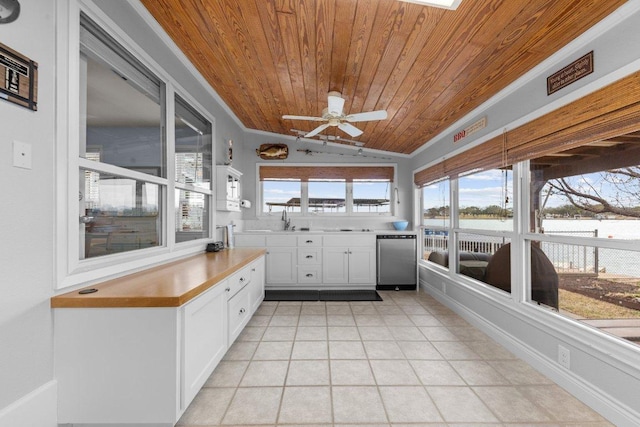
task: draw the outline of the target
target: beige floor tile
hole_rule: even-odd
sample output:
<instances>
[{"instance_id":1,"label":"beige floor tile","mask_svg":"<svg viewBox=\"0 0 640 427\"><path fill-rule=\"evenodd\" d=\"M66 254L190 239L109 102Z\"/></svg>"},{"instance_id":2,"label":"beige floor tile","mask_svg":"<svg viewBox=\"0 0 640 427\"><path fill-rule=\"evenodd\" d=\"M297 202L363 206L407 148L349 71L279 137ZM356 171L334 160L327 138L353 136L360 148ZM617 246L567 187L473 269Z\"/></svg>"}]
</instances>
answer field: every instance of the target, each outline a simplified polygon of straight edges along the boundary
<instances>
[{"instance_id":1,"label":"beige floor tile","mask_svg":"<svg viewBox=\"0 0 640 427\"><path fill-rule=\"evenodd\" d=\"M520 393L517 386L505 387L493 386L495 387L473 387L473 390L501 421L506 422L546 422L553 421L547 413L521 393Z\"/></svg>"},{"instance_id":2,"label":"beige floor tile","mask_svg":"<svg viewBox=\"0 0 640 427\"><path fill-rule=\"evenodd\" d=\"M240 334L237 339L239 341L260 341L265 332L266 328L265 326L246 326Z\"/></svg>"},{"instance_id":3,"label":"beige floor tile","mask_svg":"<svg viewBox=\"0 0 640 427\"><path fill-rule=\"evenodd\" d=\"M298 322L299 316L287 315L274 315L269 322L269 326L297 326Z\"/></svg>"},{"instance_id":4,"label":"beige floor tile","mask_svg":"<svg viewBox=\"0 0 640 427\"><path fill-rule=\"evenodd\" d=\"M363 343L368 359L372 360L379 359L405 359L405 356L396 342L392 341L364 341Z\"/></svg>"},{"instance_id":5,"label":"beige floor tile","mask_svg":"<svg viewBox=\"0 0 640 427\"><path fill-rule=\"evenodd\" d=\"M450 363L467 384L475 386L478 385L509 385L510 383L507 379L492 367L486 361L450 361Z\"/></svg>"},{"instance_id":6,"label":"beige floor tile","mask_svg":"<svg viewBox=\"0 0 640 427\"><path fill-rule=\"evenodd\" d=\"M240 384L241 387L248 387L283 386L285 383L289 361L257 361L253 360L249 365Z\"/></svg>"},{"instance_id":7,"label":"beige floor tile","mask_svg":"<svg viewBox=\"0 0 640 427\"><path fill-rule=\"evenodd\" d=\"M329 341L329 354L331 359L345 359L349 360L358 359L367 359L362 342L358 341Z\"/></svg>"},{"instance_id":8,"label":"beige floor tile","mask_svg":"<svg viewBox=\"0 0 640 427\"><path fill-rule=\"evenodd\" d=\"M357 326L385 326L384 320L382 316L377 314L354 314L354 318Z\"/></svg>"},{"instance_id":9,"label":"beige floor tile","mask_svg":"<svg viewBox=\"0 0 640 427\"><path fill-rule=\"evenodd\" d=\"M396 315L387 315L383 314L382 316L384 321L387 326L414 326L414 324L408 316L404 314Z\"/></svg>"},{"instance_id":10,"label":"beige floor tile","mask_svg":"<svg viewBox=\"0 0 640 427\"><path fill-rule=\"evenodd\" d=\"M456 342L442 341L438 342L436 341L432 343L445 359L450 360L474 360L481 359L481 357L465 344L461 342Z\"/></svg>"},{"instance_id":11,"label":"beige floor tile","mask_svg":"<svg viewBox=\"0 0 640 427\"><path fill-rule=\"evenodd\" d=\"M412 314L408 316L415 326L421 327L426 326L426 327L443 326L440 322L436 317L429 314L419 315Z\"/></svg>"},{"instance_id":12,"label":"beige floor tile","mask_svg":"<svg viewBox=\"0 0 640 427\"><path fill-rule=\"evenodd\" d=\"M326 315L326 306L324 302L303 302L300 314L303 315Z\"/></svg>"},{"instance_id":13,"label":"beige floor tile","mask_svg":"<svg viewBox=\"0 0 640 427\"><path fill-rule=\"evenodd\" d=\"M301 315L299 318L298 326L327 326L327 319L325 315Z\"/></svg>"},{"instance_id":14,"label":"beige floor tile","mask_svg":"<svg viewBox=\"0 0 640 427\"><path fill-rule=\"evenodd\" d=\"M508 379L513 385L549 385L554 383L522 360L517 359L515 360L493 361L487 361L490 365Z\"/></svg>"},{"instance_id":15,"label":"beige floor tile","mask_svg":"<svg viewBox=\"0 0 640 427\"><path fill-rule=\"evenodd\" d=\"M276 310L277 306L277 303L272 304L268 304L271 302L263 302L260 307L256 310L255 315L265 315L270 316L274 314Z\"/></svg>"},{"instance_id":16,"label":"beige floor tile","mask_svg":"<svg viewBox=\"0 0 640 427\"><path fill-rule=\"evenodd\" d=\"M295 340L302 341L316 341L327 340L327 328L323 326L299 326L296 333Z\"/></svg>"},{"instance_id":17,"label":"beige floor tile","mask_svg":"<svg viewBox=\"0 0 640 427\"><path fill-rule=\"evenodd\" d=\"M265 342L264 341L259 343L253 358L255 360L290 360L291 352L293 346L293 342L289 341Z\"/></svg>"},{"instance_id":18,"label":"beige floor tile","mask_svg":"<svg viewBox=\"0 0 640 427\"><path fill-rule=\"evenodd\" d=\"M478 329L474 327L468 326L470 327L449 326L449 330L461 341L487 341L491 339L488 336Z\"/></svg>"},{"instance_id":19,"label":"beige floor tile","mask_svg":"<svg viewBox=\"0 0 640 427\"><path fill-rule=\"evenodd\" d=\"M288 316L295 315L295 316L299 315L301 310L301 306L299 305L285 305L279 304L277 308L274 313L275 316Z\"/></svg>"},{"instance_id":20,"label":"beige floor tile","mask_svg":"<svg viewBox=\"0 0 640 427\"><path fill-rule=\"evenodd\" d=\"M348 304L340 305L334 305L327 302L326 309L326 311L327 315L336 316L346 315L352 317L353 312L352 314L351 308Z\"/></svg>"},{"instance_id":21,"label":"beige floor tile","mask_svg":"<svg viewBox=\"0 0 640 427\"><path fill-rule=\"evenodd\" d=\"M293 341L295 337L296 333L296 326L268 326L265 331L262 338L262 341Z\"/></svg>"},{"instance_id":22,"label":"beige floor tile","mask_svg":"<svg viewBox=\"0 0 640 427\"><path fill-rule=\"evenodd\" d=\"M247 325L248 326L267 326L271 320L272 316L258 315L254 315L250 320Z\"/></svg>"},{"instance_id":23,"label":"beige floor tile","mask_svg":"<svg viewBox=\"0 0 640 427\"><path fill-rule=\"evenodd\" d=\"M426 387L427 391L435 403L446 422L497 422L499 421L496 417L469 387Z\"/></svg>"},{"instance_id":24,"label":"beige floor tile","mask_svg":"<svg viewBox=\"0 0 640 427\"><path fill-rule=\"evenodd\" d=\"M426 341L426 338L417 327L413 326L389 326L390 331L395 340L408 341Z\"/></svg>"},{"instance_id":25,"label":"beige floor tile","mask_svg":"<svg viewBox=\"0 0 640 427\"><path fill-rule=\"evenodd\" d=\"M487 360L516 360L517 358L515 355L505 348L498 344L492 341L487 341L483 342L477 341L475 342L467 342L466 344L484 359Z\"/></svg>"},{"instance_id":26,"label":"beige floor tile","mask_svg":"<svg viewBox=\"0 0 640 427\"><path fill-rule=\"evenodd\" d=\"M307 360L318 359L328 359L328 352L327 341L296 341L294 344L291 359L297 360L301 360L305 359Z\"/></svg>"},{"instance_id":27,"label":"beige floor tile","mask_svg":"<svg viewBox=\"0 0 640 427\"><path fill-rule=\"evenodd\" d=\"M414 369L416 374L424 386L433 386L440 385L444 386L449 385L466 385L462 378L457 373L449 363L445 361L433 361L413 360L409 362Z\"/></svg>"},{"instance_id":28,"label":"beige floor tile","mask_svg":"<svg viewBox=\"0 0 640 427\"><path fill-rule=\"evenodd\" d=\"M427 341L397 341L398 345L404 354L406 359L415 360L438 360L443 359L441 355L431 343Z\"/></svg>"},{"instance_id":29,"label":"beige floor tile","mask_svg":"<svg viewBox=\"0 0 640 427\"><path fill-rule=\"evenodd\" d=\"M279 387L254 387L252 388L239 388L230 404L226 414L222 420L222 424L229 425L275 424L277 417L283 389Z\"/></svg>"},{"instance_id":30,"label":"beige floor tile","mask_svg":"<svg viewBox=\"0 0 640 427\"><path fill-rule=\"evenodd\" d=\"M405 314L400 307L394 304L390 304L388 305L379 305L381 306L376 305L376 309L379 314L384 315L405 315Z\"/></svg>"},{"instance_id":31,"label":"beige floor tile","mask_svg":"<svg viewBox=\"0 0 640 427\"><path fill-rule=\"evenodd\" d=\"M302 424L311 423L323 423L332 421L332 408L330 387L285 387L278 423L298 423Z\"/></svg>"},{"instance_id":32,"label":"beige floor tile","mask_svg":"<svg viewBox=\"0 0 640 427\"><path fill-rule=\"evenodd\" d=\"M377 385L420 385L420 381L409 363L405 360L370 360L370 363Z\"/></svg>"},{"instance_id":33,"label":"beige floor tile","mask_svg":"<svg viewBox=\"0 0 640 427\"><path fill-rule=\"evenodd\" d=\"M334 422L339 423L383 423L388 422L379 392L377 387L359 386L360 387L334 386L332 389L332 396L334 412Z\"/></svg>"},{"instance_id":34,"label":"beige floor tile","mask_svg":"<svg viewBox=\"0 0 640 427\"><path fill-rule=\"evenodd\" d=\"M533 386L519 387L519 391L532 401L546 410L551 416L555 420L563 422L603 422L605 421L601 416L557 385L544 385L542 386Z\"/></svg>"},{"instance_id":35,"label":"beige floor tile","mask_svg":"<svg viewBox=\"0 0 640 427\"><path fill-rule=\"evenodd\" d=\"M390 331L386 326L358 326L358 330L363 341L370 340L379 340L392 341L394 340L393 336Z\"/></svg>"},{"instance_id":36,"label":"beige floor tile","mask_svg":"<svg viewBox=\"0 0 640 427\"><path fill-rule=\"evenodd\" d=\"M330 381L329 364L328 360L293 360L290 362L286 382L286 386L304 386L329 385Z\"/></svg>"},{"instance_id":37,"label":"beige floor tile","mask_svg":"<svg viewBox=\"0 0 640 427\"><path fill-rule=\"evenodd\" d=\"M435 326L427 326L425 327L421 327L419 328L423 335L430 341L458 341L458 338L447 328L443 326L439 327Z\"/></svg>"},{"instance_id":38,"label":"beige floor tile","mask_svg":"<svg viewBox=\"0 0 640 427\"><path fill-rule=\"evenodd\" d=\"M223 359L224 360L251 360L258 346L258 342L240 342L236 341L227 351Z\"/></svg>"},{"instance_id":39,"label":"beige floor tile","mask_svg":"<svg viewBox=\"0 0 640 427\"><path fill-rule=\"evenodd\" d=\"M187 425L218 425L223 417L228 406L232 399L236 390L231 388L203 388L196 396L176 425L182 426Z\"/></svg>"},{"instance_id":40,"label":"beige floor tile","mask_svg":"<svg viewBox=\"0 0 640 427\"><path fill-rule=\"evenodd\" d=\"M380 392L389 418L391 423L438 422L443 420L423 387L380 387Z\"/></svg>"},{"instance_id":41,"label":"beige floor tile","mask_svg":"<svg viewBox=\"0 0 640 427\"><path fill-rule=\"evenodd\" d=\"M328 326L328 340L345 341L359 341L361 338L357 327L353 326Z\"/></svg>"},{"instance_id":42,"label":"beige floor tile","mask_svg":"<svg viewBox=\"0 0 640 427\"><path fill-rule=\"evenodd\" d=\"M372 373L369 362L365 360L330 360L331 374L331 383L334 385L375 385L375 380Z\"/></svg>"},{"instance_id":43,"label":"beige floor tile","mask_svg":"<svg viewBox=\"0 0 640 427\"><path fill-rule=\"evenodd\" d=\"M236 387L239 385L249 363L249 361L228 361L224 360L220 362L206 382L204 387Z\"/></svg>"},{"instance_id":44,"label":"beige floor tile","mask_svg":"<svg viewBox=\"0 0 640 427\"><path fill-rule=\"evenodd\" d=\"M338 314L333 315L328 313L327 320L327 324L330 326L355 326L356 324L353 315L349 313L344 315Z\"/></svg>"},{"instance_id":45,"label":"beige floor tile","mask_svg":"<svg viewBox=\"0 0 640 427\"><path fill-rule=\"evenodd\" d=\"M429 313L425 308L420 305L416 304L417 305L403 305L402 308L403 312L409 315L428 315Z\"/></svg>"}]
</instances>

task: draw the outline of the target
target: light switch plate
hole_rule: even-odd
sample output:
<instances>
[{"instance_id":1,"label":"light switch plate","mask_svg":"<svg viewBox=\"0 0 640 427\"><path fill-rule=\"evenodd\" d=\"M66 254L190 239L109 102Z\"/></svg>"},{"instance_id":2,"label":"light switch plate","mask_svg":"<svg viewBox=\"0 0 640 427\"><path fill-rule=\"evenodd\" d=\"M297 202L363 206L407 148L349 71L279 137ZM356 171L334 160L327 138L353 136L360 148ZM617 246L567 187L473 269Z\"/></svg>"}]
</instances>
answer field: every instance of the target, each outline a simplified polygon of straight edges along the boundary
<instances>
[{"instance_id":1,"label":"light switch plate","mask_svg":"<svg viewBox=\"0 0 640 427\"><path fill-rule=\"evenodd\" d=\"M27 169L32 169L32 159L31 144L21 142L13 140L13 166L15 167Z\"/></svg>"}]
</instances>

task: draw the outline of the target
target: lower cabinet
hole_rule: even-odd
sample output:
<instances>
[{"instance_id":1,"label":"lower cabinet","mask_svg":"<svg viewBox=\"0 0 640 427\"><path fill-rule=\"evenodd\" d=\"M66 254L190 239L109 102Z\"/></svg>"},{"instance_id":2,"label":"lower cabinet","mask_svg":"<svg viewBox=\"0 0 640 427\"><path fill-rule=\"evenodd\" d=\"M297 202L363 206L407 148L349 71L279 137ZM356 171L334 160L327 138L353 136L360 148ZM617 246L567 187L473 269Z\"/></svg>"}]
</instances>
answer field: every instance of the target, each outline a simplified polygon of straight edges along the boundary
<instances>
[{"instance_id":1,"label":"lower cabinet","mask_svg":"<svg viewBox=\"0 0 640 427\"><path fill-rule=\"evenodd\" d=\"M199 391L224 355L227 349L227 331L225 327L225 307L228 303L225 291L226 283L220 283L181 308L182 322L182 363L183 367L181 378L181 407L186 408Z\"/></svg>"},{"instance_id":2,"label":"lower cabinet","mask_svg":"<svg viewBox=\"0 0 640 427\"><path fill-rule=\"evenodd\" d=\"M54 313L54 349L56 360L55 375L58 382L58 424L88 425L174 426L247 323L264 298L264 257L261 257L180 307L55 308Z\"/></svg>"}]
</instances>

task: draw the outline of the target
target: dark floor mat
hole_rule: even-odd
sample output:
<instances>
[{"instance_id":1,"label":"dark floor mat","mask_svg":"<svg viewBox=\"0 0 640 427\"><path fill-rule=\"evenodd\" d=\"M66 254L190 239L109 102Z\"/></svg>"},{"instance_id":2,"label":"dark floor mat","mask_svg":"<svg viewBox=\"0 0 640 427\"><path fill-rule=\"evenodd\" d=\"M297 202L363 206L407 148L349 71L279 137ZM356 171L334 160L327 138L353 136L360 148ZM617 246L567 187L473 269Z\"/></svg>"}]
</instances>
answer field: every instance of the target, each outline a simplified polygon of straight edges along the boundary
<instances>
[{"instance_id":1,"label":"dark floor mat","mask_svg":"<svg viewBox=\"0 0 640 427\"><path fill-rule=\"evenodd\" d=\"M381 301L383 300L375 290L287 290L265 290L265 301Z\"/></svg>"},{"instance_id":2,"label":"dark floor mat","mask_svg":"<svg viewBox=\"0 0 640 427\"><path fill-rule=\"evenodd\" d=\"M265 290L265 296L264 301L319 301L319 290Z\"/></svg>"},{"instance_id":3,"label":"dark floor mat","mask_svg":"<svg viewBox=\"0 0 640 427\"><path fill-rule=\"evenodd\" d=\"M323 301L381 301L383 300L375 290L320 290L320 300Z\"/></svg>"}]
</instances>

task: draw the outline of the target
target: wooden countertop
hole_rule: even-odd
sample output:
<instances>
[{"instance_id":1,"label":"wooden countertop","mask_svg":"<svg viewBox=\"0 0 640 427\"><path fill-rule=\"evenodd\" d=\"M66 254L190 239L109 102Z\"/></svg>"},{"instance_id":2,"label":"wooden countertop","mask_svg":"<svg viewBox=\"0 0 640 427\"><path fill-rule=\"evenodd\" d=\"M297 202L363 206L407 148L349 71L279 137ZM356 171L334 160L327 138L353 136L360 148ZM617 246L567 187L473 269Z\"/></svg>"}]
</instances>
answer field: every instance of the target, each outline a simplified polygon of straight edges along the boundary
<instances>
[{"instance_id":1,"label":"wooden countertop","mask_svg":"<svg viewBox=\"0 0 640 427\"><path fill-rule=\"evenodd\" d=\"M245 248L234 248L216 252L199 254L87 287L82 289L96 288L97 292L86 294L80 294L81 289L56 296L51 298L51 308L141 307L179 307L256 259L265 254L265 249Z\"/></svg>"}]
</instances>

